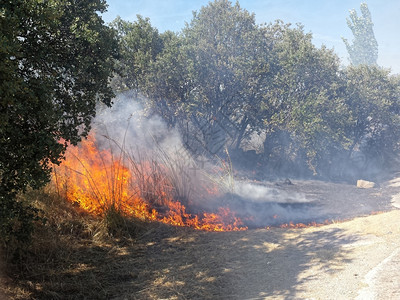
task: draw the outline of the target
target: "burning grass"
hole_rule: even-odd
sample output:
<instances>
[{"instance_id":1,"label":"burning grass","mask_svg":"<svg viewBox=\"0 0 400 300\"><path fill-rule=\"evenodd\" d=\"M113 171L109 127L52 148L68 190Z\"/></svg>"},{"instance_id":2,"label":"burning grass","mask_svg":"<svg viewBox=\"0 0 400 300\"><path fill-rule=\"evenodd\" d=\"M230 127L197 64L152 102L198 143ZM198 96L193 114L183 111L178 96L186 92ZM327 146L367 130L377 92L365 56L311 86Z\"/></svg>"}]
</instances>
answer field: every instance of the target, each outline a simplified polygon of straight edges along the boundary
<instances>
[{"instance_id":1,"label":"burning grass","mask_svg":"<svg viewBox=\"0 0 400 300\"><path fill-rule=\"evenodd\" d=\"M120 234L108 235L102 219L59 197L53 186L44 190L30 192L25 196L40 209L47 222L36 224L35 235L26 260L12 267L7 267L7 275L1 278L0 295L6 293L8 299L223 299L274 298L278 299L332 297L332 287L341 286L342 290L333 295L341 298L343 288L356 289L368 271L368 265L375 265L396 247L399 224L399 212L356 219L347 223L329 225L323 228L302 228L297 230L276 228L269 231L260 229L243 232L204 232L184 227L169 226L159 222L141 222L136 218L126 218ZM365 264L366 256L375 263ZM387 239L387 244L380 244ZM367 242L372 238L372 244Z\"/></svg>"},{"instance_id":2,"label":"burning grass","mask_svg":"<svg viewBox=\"0 0 400 300\"><path fill-rule=\"evenodd\" d=\"M41 215L48 221L37 223L33 243L26 253L27 259L19 261L12 266L8 265L4 277L0 272L0 299L3 293L10 299L211 299L220 298L239 299L263 297L290 298L313 298L297 296L303 289L295 289L308 280L299 281L299 276L307 272L312 280L321 276L329 277L325 283L330 282L328 269L339 273L341 267L349 262L349 256L355 247L352 239L363 230L361 223L369 227L364 236L368 237L377 232L392 239L388 245L392 245L397 233L391 234L397 225L390 222L398 219L398 211L385 215L379 215L343 223L332 224L322 228L274 228L268 231L260 229L243 232L205 232L184 227L167 225L161 222L148 222L136 217L122 216L119 211L109 210L109 214L100 216L90 213L72 202L59 197L55 186L51 185L41 191L32 191L23 196L41 210ZM367 251L351 257L360 258L360 266L364 266ZM354 272L345 272L352 280ZM381 254L378 250L371 258ZM327 188L319 185L321 189Z\"/></svg>"},{"instance_id":3,"label":"burning grass","mask_svg":"<svg viewBox=\"0 0 400 300\"><path fill-rule=\"evenodd\" d=\"M177 159L160 148L158 152L158 161L151 156L137 155L130 149L125 149L125 143L121 145L110 139L109 149L100 150L96 143L95 136L91 136L77 147L69 147L66 155L66 159L62 166L55 168L54 179L60 194L76 205L92 214L105 216L115 212L124 216L137 218L144 221L157 221L176 226L188 226L196 229L210 231L238 231L248 229L239 218L227 207L218 207L216 211L208 212L197 208L190 211L191 202L195 198L215 197L217 195L208 193L218 190L218 183L198 174L190 174L190 166L178 155Z\"/></svg>"},{"instance_id":4,"label":"burning grass","mask_svg":"<svg viewBox=\"0 0 400 300\"><path fill-rule=\"evenodd\" d=\"M122 276L129 276L121 273L120 261L126 248L134 245L136 240L142 236L155 231L156 224L144 223L137 219L121 218L120 214L113 214L111 211L103 218L91 214L59 196L54 185L50 185L40 191L30 191L20 196L40 210L41 221L35 223L35 229L31 244L27 246L23 255L16 259L9 258L2 255L0 260L7 263L0 270L0 299L30 299L107 299L113 286L118 283Z\"/></svg>"},{"instance_id":5,"label":"burning grass","mask_svg":"<svg viewBox=\"0 0 400 300\"><path fill-rule=\"evenodd\" d=\"M40 210L41 216L46 222L36 222L32 243L26 250L24 257L7 264L4 273L0 272L0 298L13 299L109 299L127 292L131 292L131 287L136 291L131 294L133 300L136 293L142 295L147 294L147 288L152 289L162 282L163 264L162 255L173 252L174 258L181 253L185 259L185 252L181 246L174 248L187 238L187 244L192 244L201 232L186 227L170 226L161 222L150 222L123 215L110 209L106 215L98 216L59 196L55 185L51 184L41 191L30 191L22 197ZM176 287L163 285L162 290L168 294L177 292ZM161 275L153 285L147 286L158 271ZM177 235L179 240L175 241Z\"/></svg>"},{"instance_id":6,"label":"burning grass","mask_svg":"<svg viewBox=\"0 0 400 300\"><path fill-rule=\"evenodd\" d=\"M151 153L126 148L125 143L120 144L108 137L101 143L97 142L94 133L77 147L70 147L66 154L66 160L61 166L55 168L53 180L58 189L58 193L76 206L94 215L102 216L109 231L118 232L123 225L124 219L132 217L145 222L158 222L181 227L190 227L198 230L213 231L241 231L250 228L269 228L273 227L292 228L317 227L331 223L333 221L300 221L294 222L286 216L274 215L271 220L268 216L276 209L283 214L291 211L285 208L285 203L274 202L275 198L297 197L296 193L280 195L275 189L255 185L245 193L260 193L260 188L264 198L271 198L273 202L258 203L246 202L246 198L238 198L235 192L232 164L223 160L219 160L219 167L215 167L209 172L195 167L195 162L184 152L168 151L160 147ZM309 204L301 202L292 204L292 216L309 216L312 208ZM233 199L227 199L230 195Z\"/></svg>"}]
</instances>

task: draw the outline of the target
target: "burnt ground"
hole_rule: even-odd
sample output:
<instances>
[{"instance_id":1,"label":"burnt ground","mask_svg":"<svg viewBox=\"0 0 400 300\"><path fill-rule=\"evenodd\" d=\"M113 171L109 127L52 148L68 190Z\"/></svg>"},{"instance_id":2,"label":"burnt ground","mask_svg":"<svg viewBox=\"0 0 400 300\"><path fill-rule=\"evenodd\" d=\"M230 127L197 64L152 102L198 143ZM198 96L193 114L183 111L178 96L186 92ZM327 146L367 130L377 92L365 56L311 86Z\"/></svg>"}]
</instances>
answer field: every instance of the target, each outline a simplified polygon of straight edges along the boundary
<instances>
[{"instance_id":1,"label":"burnt ground","mask_svg":"<svg viewBox=\"0 0 400 300\"><path fill-rule=\"evenodd\" d=\"M396 202L400 197L400 179L394 179L382 182L379 188L364 190L348 184L335 184L316 181L293 181L293 185L283 185L279 182L277 192L289 197L274 197L284 202L287 208L290 199L299 199L315 207L321 207L331 215L346 221L333 223L324 226L295 229L275 228L267 229L254 229L243 232L234 232L212 233L180 229L161 237L147 235L142 241L139 248L126 249L127 264L131 266L130 271L137 275L135 280L130 280L117 286L113 299L359 299L399 299L400 279L398 272L400 257L400 211L390 205L392 201ZM294 194L306 194L305 198L290 197ZM367 216L370 212L387 211ZM270 187L276 186L276 183L269 183Z\"/></svg>"},{"instance_id":2,"label":"burnt ground","mask_svg":"<svg viewBox=\"0 0 400 300\"><path fill-rule=\"evenodd\" d=\"M374 188L368 189L357 188L356 183L335 183L317 180L286 180L271 182L249 181L238 181L235 185L237 192L216 200L218 202L228 206L241 217L249 228L262 228L272 226L279 226L289 223L301 223L305 224L318 223L322 224L341 221L380 212L392 210L391 200L395 188L391 187L389 181L383 181Z\"/></svg>"},{"instance_id":3,"label":"burnt ground","mask_svg":"<svg viewBox=\"0 0 400 300\"><path fill-rule=\"evenodd\" d=\"M260 185L268 185L269 203L265 204L260 198L254 197L254 193L249 194L253 199L251 205L257 208L277 205L287 211L300 207L302 211L314 207L316 212L326 212L346 221L340 222L336 221L328 225L295 229L280 228L262 229L252 229L242 232L203 232L157 224L140 233L134 241L103 245L90 241L74 246L69 255L68 265L63 265L46 273L34 274L23 282L27 296L22 299L246 299L399 299L400 281L398 270L400 259L400 211L389 204L399 205L400 195L400 177L380 182L380 188L362 190L348 184L334 184L317 181L293 181L293 185L285 185L280 182L256 183ZM237 207L249 205L242 194L234 200ZM369 212L387 211L369 216Z\"/></svg>"}]
</instances>

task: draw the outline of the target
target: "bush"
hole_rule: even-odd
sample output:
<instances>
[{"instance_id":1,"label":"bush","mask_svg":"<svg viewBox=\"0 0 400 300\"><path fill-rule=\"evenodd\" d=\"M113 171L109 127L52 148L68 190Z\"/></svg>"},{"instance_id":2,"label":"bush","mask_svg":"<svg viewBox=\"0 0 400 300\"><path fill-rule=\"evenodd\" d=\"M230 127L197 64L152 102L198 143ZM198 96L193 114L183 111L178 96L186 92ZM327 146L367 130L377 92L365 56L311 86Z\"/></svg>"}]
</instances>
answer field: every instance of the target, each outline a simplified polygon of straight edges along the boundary
<instances>
[{"instance_id":1,"label":"bush","mask_svg":"<svg viewBox=\"0 0 400 300\"><path fill-rule=\"evenodd\" d=\"M14 260L18 260L26 251L27 246L31 240L32 233L34 229L34 221L40 220L37 209L28 204L27 204L22 201L16 201L16 196L10 195L0 196L0 244L4 251L6 256L6 260L10 259Z\"/></svg>"}]
</instances>

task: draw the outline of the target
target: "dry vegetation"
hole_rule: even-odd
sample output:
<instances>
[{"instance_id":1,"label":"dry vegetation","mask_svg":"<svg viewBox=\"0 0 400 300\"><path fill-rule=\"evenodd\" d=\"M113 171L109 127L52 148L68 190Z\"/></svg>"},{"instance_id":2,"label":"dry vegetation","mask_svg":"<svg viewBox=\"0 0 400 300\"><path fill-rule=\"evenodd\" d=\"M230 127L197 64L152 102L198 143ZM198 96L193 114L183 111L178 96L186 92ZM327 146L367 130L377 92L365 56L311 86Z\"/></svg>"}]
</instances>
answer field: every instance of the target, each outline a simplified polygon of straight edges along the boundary
<instances>
[{"instance_id":1,"label":"dry vegetation","mask_svg":"<svg viewBox=\"0 0 400 300\"><path fill-rule=\"evenodd\" d=\"M158 223L143 223L137 220L116 218L110 214L107 220L91 216L57 196L55 192L49 188L38 192L32 191L27 195L41 211L46 223L37 223L33 243L27 252L25 258L8 265L1 278L2 288L0 292L12 299L245 299L280 299L310 297L317 299L331 299L331 291L337 289L344 298L353 299L361 288L365 287L364 278L370 269L375 266L399 246L400 221L399 210L383 214L317 228L293 229L252 230L245 232L225 232L219 233L198 231L187 228L172 227Z\"/></svg>"},{"instance_id":2,"label":"dry vegetation","mask_svg":"<svg viewBox=\"0 0 400 300\"><path fill-rule=\"evenodd\" d=\"M37 222L32 244L27 250L23 257L15 261L10 257L4 257L9 262L6 271L2 279L4 285L3 292L13 299L64 299L68 298L79 299L86 298L91 299L100 298L107 299L116 282L121 282L121 276L129 276L117 271L122 267L120 257L121 252L125 247L133 245L137 237L154 226L150 224L145 225L136 220L134 222L123 218L117 213L109 213L106 218L95 217L86 213L58 196L56 192L49 187L41 191L31 191L25 197L29 198L41 211L43 222Z\"/></svg>"},{"instance_id":3,"label":"dry vegetation","mask_svg":"<svg viewBox=\"0 0 400 300\"><path fill-rule=\"evenodd\" d=\"M13 259L7 251L2 255L7 263L1 266L4 271L0 276L1 292L9 299L234 299L293 298L304 292L302 284L315 284L315 273L329 281L335 282L330 276L344 272L347 277L346 267L355 261L361 266L363 262L358 262L353 245L364 241L371 231L360 229L354 220L349 225L333 224L318 228L293 229L251 230L244 232L205 232L187 228L171 226L156 222L141 221L136 218L124 216L114 201L101 201L108 204L102 216L95 216L84 211L77 204L65 200L52 184L44 189L27 193L20 199L31 203L40 210L41 220L35 223L35 231L31 246L19 257ZM188 195L187 182L179 182L177 175L184 166L176 165L170 159L169 168L179 184L175 188L182 198ZM116 200L122 189L115 184L119 168L110 170L112 191L110 200ZM353 297L368 270L365 266L362 271L354 271L359 277L356 286L344 291ZM142 190L154 192L153 185L144 180L143 174L135 163L137 172L144 185ZM381 252L370 259L383 259L394 246L376 247ZM227 189L231 188L230 175L214 179L225 184ZM390 224L380 232L379 240L389 230ZM224 173L232 173L231 165L223 166ZM379 225L368 225L375 230ZM99 195L98 199L103 199L104 195ZM397 192L393 186L391 192Z\"/></svg>"}]
</instances>

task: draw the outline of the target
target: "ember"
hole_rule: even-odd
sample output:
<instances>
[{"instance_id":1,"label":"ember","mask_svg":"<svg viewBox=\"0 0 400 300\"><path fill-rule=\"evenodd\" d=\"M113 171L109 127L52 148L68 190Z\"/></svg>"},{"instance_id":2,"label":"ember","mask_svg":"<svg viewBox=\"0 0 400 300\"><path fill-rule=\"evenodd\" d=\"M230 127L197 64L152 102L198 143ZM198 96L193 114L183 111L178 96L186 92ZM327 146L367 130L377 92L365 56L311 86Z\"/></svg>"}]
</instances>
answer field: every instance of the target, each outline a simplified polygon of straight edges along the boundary
<instances>
[{"instance_id":1,"label":"ember","mask_svg":"<svg viewBox=\"0 0 400 300\"><path fill-rule=\"evenodd\" d=\"M318 227L331 224L332 222L328 220L327 220L322 223L313 222L305 224L306 223L296 223L290 222L286 224L283 224L278 227L283 228L301 228L314 227Z\"/></svg>"},{"instance_id":2,"label":"ember","mask_svg":"<svg viewBox=\"0 0 400 300\"><path fill-rule=\"evenodd\" d=\"M189 213L186 206L174 198L174 185L164 166L153 161L137 161L122 151L120 155L116 155L110 150L101 150L97 147L93 133L88 139L84 141L77 147L69 147L65 155L65 160L61 166L55 168L54 180L60 191L64 191L67 199L77 204L82 208L91 213L101 215L109 209L114 208L129 216L151 221L158 221L177 226L188 226L196 229L210 231L238 231L247 229L240 218L236 217L234 212L226 207L220 207L214 212L202 212L195 214ZM208 186L205 191L215 193L215 187ZM189 202L187 198L185 203Z\"/></svg>"}]
</instances>

